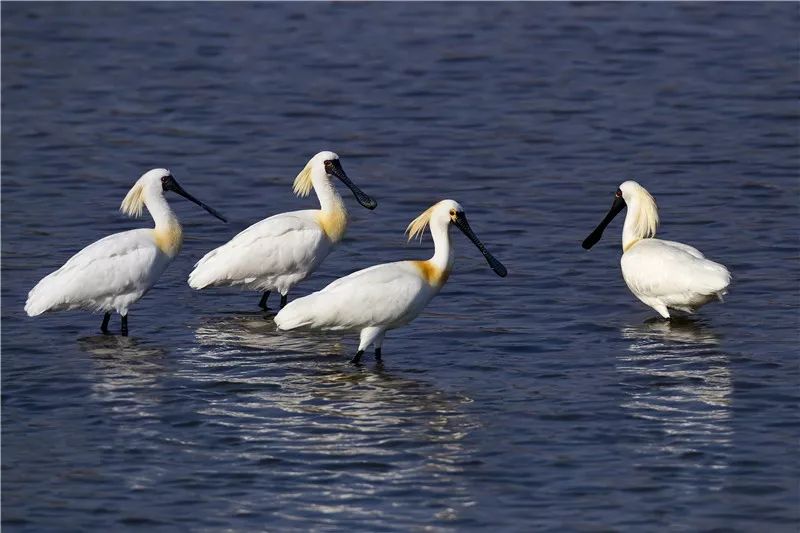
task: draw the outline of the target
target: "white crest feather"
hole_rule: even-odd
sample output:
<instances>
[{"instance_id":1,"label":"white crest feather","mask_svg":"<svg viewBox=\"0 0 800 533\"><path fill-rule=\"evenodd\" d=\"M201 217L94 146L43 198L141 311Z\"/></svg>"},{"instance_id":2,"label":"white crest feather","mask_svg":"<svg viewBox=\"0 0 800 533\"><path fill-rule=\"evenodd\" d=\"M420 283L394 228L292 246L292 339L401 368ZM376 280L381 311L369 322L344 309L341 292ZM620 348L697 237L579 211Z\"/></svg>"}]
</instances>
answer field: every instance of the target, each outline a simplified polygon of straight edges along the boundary
<instances>
[{"instance_id":1,"label":"white crest feather","mask_svg":"<svg viewBox=\"0 0 800 533\"><path fill-rule=\"evenodd\" d=\"M144 208L144 186L140 179L134 185L127 194L123 200L120 207L120 211L129 216L137 218L141 216Z\"/></svg>"},{"instance_id":2,"label":"white crest feather","mask_svg":"<svg viewBox=\"0 0 800 533\"><path fill-rule=\"evenodd\" d=\"M311 175L312 161L310 160L303 169L296 177L293 184L293 190L296 195L300 197L305 197L309 195L313 187Z\"/></svg>"},{"instance_id":3,"label":"white crest feather","mask_svg":"<svg viewBox=\"0 0 800 533\"><path fill-rule=\"evenodd\" d=\"M428 226L434 210L437 204L435 204L422 213L417 217L411 221L406 230L409 241L417 237L421 240L423 234L427 226Z\"/></svg>"},{"instance_id":4,"label":"white crest feather","mask_svg":"<svg viewBox=\"0 0 800 533\"><path fill-rule=\"evenodd\" d=\"M640 238L647 238L654 237L659 223L659 219L656 202L651 194L643 187L639 187L637 192L639 208L634 219L634 225L633 227L635 235Z\"/></svg>"}]
</instances>

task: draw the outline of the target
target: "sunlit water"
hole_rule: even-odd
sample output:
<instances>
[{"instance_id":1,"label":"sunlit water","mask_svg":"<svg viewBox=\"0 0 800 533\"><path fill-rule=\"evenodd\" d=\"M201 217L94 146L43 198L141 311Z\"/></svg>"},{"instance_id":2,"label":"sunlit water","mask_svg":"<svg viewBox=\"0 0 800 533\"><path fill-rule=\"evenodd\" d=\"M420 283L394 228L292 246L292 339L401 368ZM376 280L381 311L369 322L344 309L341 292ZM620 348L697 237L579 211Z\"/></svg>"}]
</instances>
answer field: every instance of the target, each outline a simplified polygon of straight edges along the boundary
<instances>
[{"instance_id":1,"label":"sunlit water","mask_svg":"<svg viewBox=\"0 0 800 533\"><path fill-rule=\"evenodd\" d=\"M138 526L202 530L478 530L710 530L795 531L798 523L798 154L798 4L252 4L2 3L2 466L4 531L111 529ZM347 237L316 274L289 296L298 297L360 267L431 254L431 243L406 245L401 231L411 219L438 199L452 197L464 204L474 229L510 271L506 279L496 277L468 241L456 233L457 264L448 284L416 322L387 336L382 367L369 357L361 369L346 363L356 348L355 335L277 333L269 315L257 312L258 295L228 289L195 293L184 283L194 261L247 225L281 210L314 207L314 201L292 197L291 182L308 157L322 149L336 150L351 178L380 203L371 213L346 196L353 220ZM185 188L232 219L227 226L176 196L169 198L186 228L185 248L154 289L130 312L131 337L99 335L100 316L74 312L28 319L22 311L27 290L80 248L106 234L149 224L124 218L115 211L128 188L144 170L168 166ZM579 245L606 212L619 182L637 178L658 199L663 223L660 236L690 243L731 268L735 280L725 304L711 304L695 317L665 324L629 294L619 273L621 219L614 222L599 245L587 253Z\"/></svg>"}]
</instances>

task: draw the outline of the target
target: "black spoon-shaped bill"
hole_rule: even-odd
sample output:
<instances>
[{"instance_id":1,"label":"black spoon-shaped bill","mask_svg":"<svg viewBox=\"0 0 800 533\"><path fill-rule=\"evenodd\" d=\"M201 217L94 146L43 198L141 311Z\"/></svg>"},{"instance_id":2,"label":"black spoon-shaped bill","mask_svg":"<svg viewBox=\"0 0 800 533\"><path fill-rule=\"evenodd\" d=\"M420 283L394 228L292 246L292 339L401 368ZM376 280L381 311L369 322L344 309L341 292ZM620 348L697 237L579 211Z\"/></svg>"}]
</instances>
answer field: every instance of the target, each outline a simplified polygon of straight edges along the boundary
<instances>
[{"instance_id":1,"label":"black spoon-shaped bill","mask_svg":"<svg viewBox=\"0 0 800 533\"><path fill-rule=\"evenodd\" d=\"M475 234L471 228L466 218L466 216L463 212L457 214L453 222L473 243L483 255L489 265L496 274L501 277L505 277L507 274L507 268L489 252Z\"/></svg>"},{"instance_id":2,"label":"black spoon-shaped bill","mask_svg":"<svg viewBox=\"0 0 800 533\"><path fill-rule=\"evenodd\" d=\"M172 191L195 203L220 220L227 223L227 220L218 212L214 209L200 201L183 189L172 176L168 176L162 180L162 187L166 192L167 190Z\"/></svg>"},{"instance_id":3,"label":"black spoon-shaped bill","mask_svg":"<svg viewBox=\"0 0 800 533\"><path fill-rule=\"evenodd\" d=\"M589 236L582 242L582 247L587 250L594 246L601 238L604 230L619 212L627 206L621 195L616 195L610 210L606 216Z\"/></svg>"}]
</instances>

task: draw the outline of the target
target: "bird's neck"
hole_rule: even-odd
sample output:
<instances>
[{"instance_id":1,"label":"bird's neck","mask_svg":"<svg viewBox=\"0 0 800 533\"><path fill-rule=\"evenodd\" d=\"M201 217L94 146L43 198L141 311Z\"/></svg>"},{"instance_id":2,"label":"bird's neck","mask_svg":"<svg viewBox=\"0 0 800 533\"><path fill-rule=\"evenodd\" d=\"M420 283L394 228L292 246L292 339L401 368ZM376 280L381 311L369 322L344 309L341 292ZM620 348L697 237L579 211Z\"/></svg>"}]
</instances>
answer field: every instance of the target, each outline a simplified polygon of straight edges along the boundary
<instances>
[{"instance_id":1,"label":"bird's neck","mask_svg":"<svg viewBox=\"0 0 800 533\"><path fill-rule=\"evenodd\" d=\"M447 280L453 267L454 257L450 239L449 230L449 220L441 224L431 220L430 229L434 244L434 254L429 260L416 262L417 267L423 276L429 284L437 288L441 288Z\"/></svg>"},{"instance_id":2,"label":"bird's neck","mask_svg":"<svg viewBox=\"0 0 800 533\"><path fill-rule=\"evenodd\" d=\"M643 238L639 231L637 221L640 207L638 201L633 201L627 204L627 210L622 233L622 245L623 253L627 251L636 243Z\"/></svg>"},{"instance_id":3,"label":"bird's neck","mask_svg":"<svg viewBox=\"0 0 800 533\"><path fill-rule=\"evenodd\" d=\"M145 199L145 204L155 223L154 234L156 243L158 247L162 252L171 257L175 257L181 249L182 243L182 228L176 216L163 196L159 194L155 194Z\"/></svg>"},{"instance_id":4,"label":"bird's neck","mask_svg":"<svg viewBox=\"0 0 800 533\"><path fill-rule=\"evenodd\" d=\"M318 217L318 223L328 238L332 242L337 243L342 239L346 230L348 221L348 214L341 197L327 176L315 177L313 183L321 208Z\"/></svg>"}]
</instances>

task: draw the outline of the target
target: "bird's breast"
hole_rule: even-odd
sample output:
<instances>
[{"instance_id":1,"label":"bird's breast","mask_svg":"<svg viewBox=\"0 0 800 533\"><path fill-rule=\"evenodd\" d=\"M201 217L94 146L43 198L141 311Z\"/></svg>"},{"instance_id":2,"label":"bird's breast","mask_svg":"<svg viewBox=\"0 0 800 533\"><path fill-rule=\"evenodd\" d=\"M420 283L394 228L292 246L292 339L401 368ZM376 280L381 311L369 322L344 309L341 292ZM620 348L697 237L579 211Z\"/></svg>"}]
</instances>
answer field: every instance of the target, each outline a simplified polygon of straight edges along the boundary
<instances>
[{"instance_id":1,"label":"bird's breast","mask_svg":"<svg viewBox=\"0 0 800 533\"><path fill-rule=\"evenodd\" d=\"M330 241L336 243L341 240L345 232L347 225L347 213L343 210L333 210L329 211L320 211L317 216L317 222L322 230Z\"/></svg>"},{"instance_id":2,"label":"bird's breast","mask_svg":"<svg viewBox=\"0 0 800 533\"><path fill-rule=\"evenodd\" d=\"M449 277L450 272L450 268L441 268L434 264L429 260L424 261L412 261L413 266L417 269L421 277L430 285L436 287L441 287L446 282Z\"/></svg>"},{"instance_id":3,"label":"bird's breast","mask_svg":"<svg viewBox=\"0 0 800 533\"><path fill-rule=\"evenodd\" d=\"M182 227L178 224L172 224L164 228L156 228L154 231L155 242L158 248L165 254L171 257L176 256L180 250L182 245Z\"/></svg>"}]
</instances>

